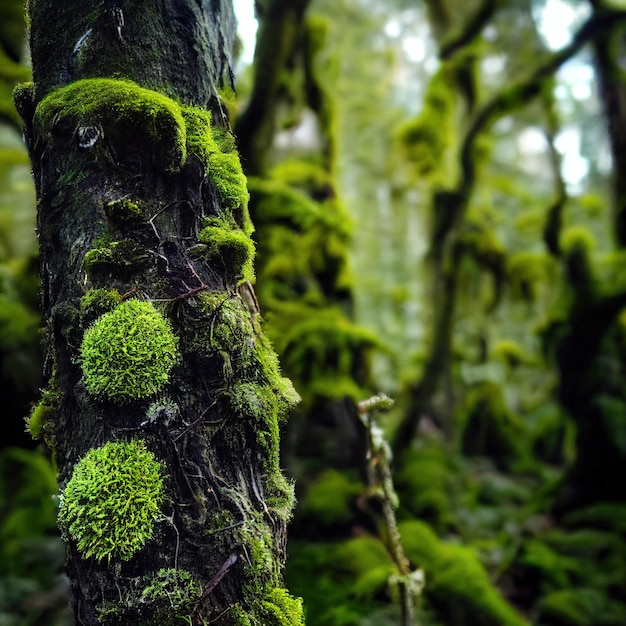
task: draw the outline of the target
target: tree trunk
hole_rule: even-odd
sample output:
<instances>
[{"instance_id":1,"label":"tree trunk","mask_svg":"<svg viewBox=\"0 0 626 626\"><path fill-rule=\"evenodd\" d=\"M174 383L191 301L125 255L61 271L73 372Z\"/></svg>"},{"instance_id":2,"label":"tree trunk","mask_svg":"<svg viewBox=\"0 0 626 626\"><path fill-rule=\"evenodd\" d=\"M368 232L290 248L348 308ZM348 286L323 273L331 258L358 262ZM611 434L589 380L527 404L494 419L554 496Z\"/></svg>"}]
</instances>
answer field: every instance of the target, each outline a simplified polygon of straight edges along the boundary
<instances>
[{"instance_id":1,"label":"tree trunk","mask_svg":"<svg viewBox=\"0 0 626 626\"><path fill-rule=\"evenodd\" d=\"M230 53L234 35L233 9L226 0L147 2L124 0L90 3L30 0L33 84L20 87L14 97L22 115L36 183L48 386L30 421L30 431L43 437L57 462L60 493L59 523L67 546L67 564L76 621L81 624L204 624L261 625L302 623L302 605L281 587L286 522L293 506L293 489L278 468L279 420L298 399L289 381L281 377L275 354L259 327L251 293L253 247L247 209L248 192L234 144L219 104L216 85L230 75Z\"/></svg>"}]
</instances>

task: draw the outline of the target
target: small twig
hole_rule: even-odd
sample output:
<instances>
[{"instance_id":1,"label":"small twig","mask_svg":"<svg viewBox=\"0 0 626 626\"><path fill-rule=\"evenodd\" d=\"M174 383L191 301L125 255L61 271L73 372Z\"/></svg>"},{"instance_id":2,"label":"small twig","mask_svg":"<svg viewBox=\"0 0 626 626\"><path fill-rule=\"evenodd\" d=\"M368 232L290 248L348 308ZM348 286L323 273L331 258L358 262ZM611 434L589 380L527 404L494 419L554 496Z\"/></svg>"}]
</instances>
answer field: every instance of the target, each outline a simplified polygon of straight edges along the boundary
<instances>
[{"instance_id":1,"label":"small twig","mask_svg":"<svg viewBox=\"0 0 626 626\"><path fill-rule=\"evenodd\" d=\"M230 567L234 565L238 559L237 555L233 553L226 560L217 572L204 588L202 595L199 600L200 601L207 597L219 583L223 578L227 572Z\"/></svg>"},{"instance_id":2,"label":"small twig","mask_svg":"<svg viewBox=\"0 0 626 626\"><path fill-rule=\"evenodd\" d=\"M403 548L395 514L395 509L399 503L394 489L391 470L391 450L382 430L370 416L369 411L378 410L387 410L393 406L394 401L384 394L378 394L358 404L359 417L367 432L367 443L368 477L372 491L382 492L382 504L384 521L387 531L387 549L396 567L397 573L390 577L390 583L395 585L399 591L403 626L413 626L415 622L415 607L423 582L423 570L411 572L410 565Z\"/></svg>"}]
</instances>

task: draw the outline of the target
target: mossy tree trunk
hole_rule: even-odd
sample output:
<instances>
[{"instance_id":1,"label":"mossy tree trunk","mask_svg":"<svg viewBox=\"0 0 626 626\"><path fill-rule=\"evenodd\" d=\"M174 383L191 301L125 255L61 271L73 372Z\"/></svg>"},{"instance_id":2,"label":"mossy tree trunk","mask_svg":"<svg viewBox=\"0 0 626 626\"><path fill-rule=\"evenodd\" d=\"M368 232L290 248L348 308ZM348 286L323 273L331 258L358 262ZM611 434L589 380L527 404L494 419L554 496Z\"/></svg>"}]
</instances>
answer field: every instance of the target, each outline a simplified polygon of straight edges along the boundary
<instances>
[{"instance_id":1,"label":"mossy tree trunk","mask_svg":"<svg viewBox=\"0 0 626 626\"><path fill-rule=\"evenodd\" d=\"M333 97L327 91L318 66L318 55L323 51L329 28L327 18L310 11L310 0L267 0L257 3L259 26L255 56L254 81L250 98L235 125L244 168L250 179L250 212L256 226L255 236L258 243L259 303L268 320L267 333L273 338L286 372L294 381L304 401L290 423L284 459L296 473L294 458L314 458L316 463L344 466L362 465L365 455L364 435L357 416L356 402L368 396L369 356L378 345L374 337L354 324L352 287L348 262L349 220L342 207L336 187ZM314 141L287 149L278 148L276 140L280 133L288 133L308 119L314 126Z\"/></svg>"},{"instance_id":2,"label":"mossy tree trunk","mask_svg":"<svg viewBox=\"0 0 626 626\"><path fill-rule=\"evenodd\" d=\"M292 509L293 491L278 467L278 422L298 398L289 381L281 377L275 354L260 330L254 305L239 294L251 290L253 245L250 239L246 184L215 86L230 78L230 52L235 34L232 8L226 0L151 2L117 0L93 4L31 0L29 12L34 84L18 88L15 99L23 119L36 184L48 387L30 419L31 432L45 440L58 466L60 493L59 523L67 546L67 566L76 621L81 624L301 624L302 605L281 587L286 522Z\"/></svg>"}]
</instances>

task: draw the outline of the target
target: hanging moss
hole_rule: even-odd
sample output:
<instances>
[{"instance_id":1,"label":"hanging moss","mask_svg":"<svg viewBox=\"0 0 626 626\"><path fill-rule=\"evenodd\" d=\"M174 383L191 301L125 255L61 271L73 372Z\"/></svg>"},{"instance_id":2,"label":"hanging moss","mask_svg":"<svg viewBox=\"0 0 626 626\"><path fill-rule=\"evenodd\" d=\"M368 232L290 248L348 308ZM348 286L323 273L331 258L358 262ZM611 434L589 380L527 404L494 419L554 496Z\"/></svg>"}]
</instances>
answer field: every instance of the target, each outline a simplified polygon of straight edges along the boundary
<instances>
[{"instance_id":1,"label":"hanging moss","mask_svg":"<svg viewBox=\"0 0 626 626\"><path fill-rule=\"evenodd\" d=\"M63 490L59 512L59 524L66 538L74 540L83 558L94 558L99 561L115 559L128 560L152 537L155 520L164 497L162 469L160 464L140 440L128 442L109 442L99 448L92 449L75 464L71 478Z\"/></svg>"},{"instance_id":2,"label":"hanging moss","mask_svg":"<svg viewBox=\"0 0 626 626\"><path fill-rule=\"evenodd\" d=\"M333 377L340 379L345 376L357 381L363 380L369 364L369 355L373 349L380 347L380 343L372 333L354 324L337 308L319 309L293 325L277 339L277 348L282 355L283 363L297 381L305 384L323 378L329 367L333 369ZM333 398L331 382L331 387L326 395Z\"/></svg>"},{"instance_id":3,"label":"hanging moss","mask_svg":"<svg viewBox=\"0 0 626 626\"><path fill-rule=\"evenodd\" d=\"M570 254L577 249L583 250L587 253L591 252L596 248L596 243L593 235L589 229L581 226L571 226L562 232L560 240L560 248L564 254Z\"/></svg>"},{"instance_id":4,"label":"hanging moss","mask_svg":"<svg viewBox=\"0 0 626 626\"><path fill-rule=\"evenodd\" d=\"M550 275L551 260L546 253L540 253L529 251L523 251L507 256L505 272L507 282L511 289L511 292L514 298L518 298L532 302L536 301L539 294L539 290L545 285Z\"/></svg>"},{"instance_id":5,"label":"hanging moss","mask_svg":"<svg viewBox=\"0 0 626 626\"><path fill-rule=\"evenodd\" d=\"M85 333L80 349L80 362L87 391L98 398L120 403L152 396L162 389L168 381L170 371L177 359L177 340L169 324L151 303L133 299L121 303L113 310L101 316Z\"/></svg>"},{"instance_id":6,"label":"hanging moss","mask_svg":"<svg viewBox=\"0 0 626 626\"><path fill-rule=\"evenodd\" d=\"M414 120L404 125L399 131L399 138L408 159L417 169L418 175L423 176L435 174L445 166L444 160L446 151L453 141L452 132L453 117L455 110L455 91L453 81L453 73L454 69L450 63L444 63L428 83L422 111Z\"/></svg>"},{"instance_id":7,"label":"hanging moss","mask_svg":"<svg viewBox=\"0 0 626 626\"><path fill-rule=\"evenodd\" d=\"M535 363L534 359L528 354L520 344L513 340L505 339L495 343L491 352L491 357L495 360L502 362L512 369L516 368L522 365L531 365Z\"/></svg>"},{"instance_id":8,"label":"hanging moss","mask_svg":"<svg viewBox=\"0 0 626 626\"><path fill-rule=\"evenodd\" d=\"M90 78L77 81L49 93L37 106L34 121L36 130L44 136L60 126L66 134L75 135L78 128L99 128L102 139L117 147L135 144L142 147L146 153L152 156L163 169L178 171L186 160L186 138L185 125L180 106L169 98L157 92L140 87L131 81L106 78Z\"/></svg>"}]
</instances>

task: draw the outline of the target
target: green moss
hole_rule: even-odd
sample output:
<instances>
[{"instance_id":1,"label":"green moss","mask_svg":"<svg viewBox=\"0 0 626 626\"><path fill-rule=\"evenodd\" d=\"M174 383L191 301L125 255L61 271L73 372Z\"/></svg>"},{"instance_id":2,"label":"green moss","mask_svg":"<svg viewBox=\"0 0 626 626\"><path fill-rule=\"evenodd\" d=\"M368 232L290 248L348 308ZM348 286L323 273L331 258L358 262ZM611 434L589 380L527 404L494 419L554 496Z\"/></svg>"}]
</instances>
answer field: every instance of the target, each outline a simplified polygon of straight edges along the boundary
<instances>
[{"instance_id":1,"label":"green moss","mask_svg":"<svg viewBox=\"0 0 626 626\"><path fill-rule=\"evenodd\" d=\"M91 289L80 299L80 313L83 324L88 325L101 315L114 309L121 301L121 297L118 291L113 289Z\"/></svg>"},{"instance_id":2,"label":"green moss","mask_svg":"<svg viewBox=\"0 0 626 626\"><path fill-rule=\"evenodd\" d=\"M502 598L492 584L485 570L472 550L465 547L441 543L429 526L418 520L400 522L399 527L405 552L412 563L425 569L426 578L425 595L441 615L444 623L459 626L527 626L527 622Z\"/></svg>"},{"instance_id":3,"label":"green moss","mask_svg":"<svg viewBox=\"0 0 626 626\"><path fill-rule=\"evenodd\" d=\"M152 155L163 169L178 171L186 161L186 133L184 121L179 104L157 92L140 87L131 81L106 78L90 78L77 81L49 93L37 106L34 122L38 132L45 136L61 121L64 130L73 136L77 127L100 126L103 131L104 140L116 146L122 146L135 143L144 147L147 154Z\"/></svg>"},{"instance_id":4,"label":"green moss","mask_svg":"<svg viewBox=\"0 0 626 626\"><path fill-rule=\"evenodd\" d=\"M587 228L579 226L572 226L562 232L560 240L560 248L564 254L571 254L576 250L580 250L589 253L593 251L596 246L596 243L592 233Z\"/></svg>"},{"instance_id":5,"label":"green moss","mask_svg":"<svg viewBox=\"0 0 626 626\"><path fill-rule=\"evenodd\" d=\"M58 392L47 390L43 392L41 400L35 405L27 421L28 430L33 439L39 439L45 436L46 431L49 427L57 414L59 410L60 396Z\"/></svg>"},{"instance_id":6,"label":"green moss","mask_svg":"<svg viewBox=\"0 0 626 626\"><path fill-rule=\"evenodd\" d=\"M97 608L98 622L110 626L124 626L131 624L138 626L179 626L191 624L191 616L202 595L202 585L187 570L168 568L136 579L122 591L121 589L116 600L106 600Z\"/></svg>"},{"instance_id":7,"label":"green moss","mask_svg":"<svg viewBox=\"0 0 626 626\"><path fill-rule=\"evenodd\" d=\"M398 468L395 480L398 491L402 494L401 498L402 506L414 516L427 522L435 528L443 531L449 528L452 522L455 499L461 487L461 477L451 461L449 451L446 447L433 443L408 452L404 463Z\"/></svg>"},{"instance_id":8,"label":"green moss","mask_svg":"<svg viewBox=\"0 0 626 626\"><path fill-rule=\"evenodd\" d=\"M224 362L223 375L230 379L235 370L240 371L250 367L256 347L255 333L249 313L241 300L222 292L204 292L188 300L189 315L182 338L185 351L198 353L205 356L220 356Z\"/></svg>"},{"instance_id":9,"label":"green moss","mask_svg":"<svg viewBox=\"0 0 626 626\"><path fill-rule=\"evenodd\" d=\"M520 418L507 407L502 389L498 384L487 381L478 384L471 388L467 395L464 408L460 413L459 429L461 434L462 448L465 454L483 456L488 456L501 466L510 467L522 459L524 452L524 438L526 434L523 423Z\"/></svg>"},{"instance_id":10,"label":"green moss","mask_svg":"<svg viewBox=\"0 0 626 626\"><path fill-rule=\"evenodd\" d=\"M533 359L524 349L520 344L513 340L499 340L494 346L491 353L492 358L505 364L510 368L516 368L522 365L530 365L534 363Z\"/></svg>"},{"instance_id":11,"label":"green moss","mask_svg":"<svg viewBox=\"0 0 626 626\"><path fill-rule=\"evenodd\" d=\"M261 622L266 626L304 626L304 615L302 603L302 599L291 596L285 588L274 587L270 589L261 603L260 617L265 621Z\"/></svg>"},{"instance_id":12,"label":"green moss","mask_svg":"<svg viewBox=\"0 0 626 626\"><path fill-rule=\"evenodd\" d=\"M161 390L168 381L170 371L177 359L177 340L165 318L150 303L132 299L121 303L113 310L101 316L85 333L80 350L80 363L82 367L84 382L88 392L97 397L119 403L149 397Z\"/></svg>"},{"instance_id":13,"label":"green moss","mask_svg":"<svg viewBox=\"0 0 626 626\"><path fill-rule=\"evenodd\" d=\"M340 380L346 377L356 381L362 381L365 377L372 351L382 346L374 334L355 324L338 307L329 307L324 309L304 310L309 315L303 315L301 320L293 320L287 331L274 336L283 363L299 385L304 386L321 378L325 378L332 367L333 377ZM327 391L327 397L339 397L332 394L332 386Z\"/></svg>"},{"instance_id":14,"label":"green moss","mask_svg":"<svg viewBox=\"0 0 626 626\"><path fill-rule=\"evenodd\" d=\"M192 156L199 160L205 166L210 154L221 151L213 136L211 125L211 114L208 110L197 107L182 107L181 111L187 130L186 137L188 157Z\"/></svg>"},{"instance_id":15,"label":"green moss","mask_svg":"<svg viewBox=\"0 0 626 626\"><path fill-rule=\"evenodd\" d=\"M150 579L148 585L142 590L140 602L145 605L153 617L158 618L154 623L160 626L173 626L181 623L181 615L190 614L202 594L202 586L188 571L170 568L160 570Z\"/></svg>"},{"instance_id":16,"label":"green moss","mask_svg":"<svg viewBox=\"0 0 626 626\"><path fill-rule=\"evenodd\" d=\"M243 205L246 205L249 199L249 194L247 188L247 180L242 170L239 156L235 153L222 153L220 152L209 155L207 165L207 169L210 179L226 208L235 209Z\"/></svg>"},{"instance_id":17,"label":"green moss","mask_svg":"<svg viewBox=\"0 0 626 626\"><path fill-rule=\"evenodd\" d=\"M231 399L231 405L237 417L252 420L258 444L265 452L265 462L267 473L265 484L266 492L266 503L275 515L286 521L290 519L295 500L293 483L285 478L280 469L279 448L279 422L280 396L271 386L257 383L242 383L235 385L230 395Z\"/></svg>"},{"instance_id":18,"label":"green moss","mask_svg":"<svg viewBox=\"0 0 626 626\"><path fill-rule=\"evenodd\" d=\"M226 271L232 273L231 279L240 280L254 281L254 274L253 261L255 249L254 244L249 236L241 230L235 230L224 227L222 222L217 224L215 220L208 220L206 225L200 232L198 236L200 242L205 245L204 255L210 260L220 259Z\"/></svg>"},{"instance_id":19,"label":"green moss","mask_svg":"<svg viewBox=\"0 0 626 626\"><path fill-rule=\"evenodd\" d=\"M255 222L260 223L284 223L299 231L305 231L315 223L323 218L320 205L309 197L303 190L294 188L280 180L274 180L250 179L249 187L255 199Z\"/></svg>"},{"instance_id":20,"label":"green moss","mask_svg":"<svg viewBox=\"0 0 626 626\"><path fill-rule=\"evenodd\" d=\"M273 167L270 173L270 177L275 180L284 182L287 186L291 188L295 187L305 192L311 197L317 197L321 195L329 194L333 193L331 176L328 170L316 163L299 159L289 159L282 162Z\"/></svg>"},{"instance_id":21,"label":"green moss","mask_svg":"<svg viewBox=\"0 0 626 626\"><path fill-rule=\"evenodd\" d=\"M247 187L247 180L243 172L239 158L232 142L223 131L211 130L211 116L208 111L194 107L182 107L182 113L185 120L187 131L187 146L188 152L196 157L201 163L206 173L221 201L223 208L229 211L244 210L243 214L239 216L238 224L247 233L251 233L251 226L247 217L247 205L249 198Z\"/></svg>"},{"instance_id":22,"label":"green moss","mask_svg":"<svg viewBox=\"0 0 626 626\"><path fill-rule=\"evenodd\" d=\"M59 524L66 537L72 538L83 558L128 560L152 537L154 524L164 497L161 465L141 441L134 440L130 442L109 442L99 448L91 449L74 467L72 475L62 494L59 516Z\"/></svg>"},{"instance_id":23,"label":"green moss","mask_svg":"<svg viewBox=\"0 0 626 626\"><path fill-rule=\"evenodd\" d=\"M93 278L104 276L113 276L119 278L129 277L146 269L152 261L152 256L144 247L129 239L114 241L100 247L96 247L86 253L82 263L87 274Z\"/></svg>"},{"instance_id":24,"label":"green moss","mask_svg":"<svg viewBox=\"0 0 626 626\"><path fill-rule=\"evenodd\" d=\"M445 154L453 139L452 132L455 109L455 93L453 83L453 69L449 63L444 63L430 81L427 87L422 110L417 118L403 126L399 132L399 138L407 158L416 168L420 176L435 174L444 167Z\"/></svg>"},{"instance_id":25,"label":"green moss","mask_svg":"<svg viewBox=\"0 0 626 626\"><path fill-rule=\"evenodd\" d=\"M145 216L146 210L141 205L126 198L120 199L108 202L105 206L105 213L113 222L127 222L133 220L140 219Z\"/></svg>"},{"instance_id":26,"label":"green moss","mask_svg":"<svg viewBox=\"0 0 626 626\"><path fill-rule=\"evenodd\" d=\"M551 261L548 254L529 251L523 251L514 254L507 257L505 270L506 274L506 280L510 287L514 297L530 301L535 301L539 293L539 289L548 282L550 274L550 267Z\"/></svg>"}]
</instances>

